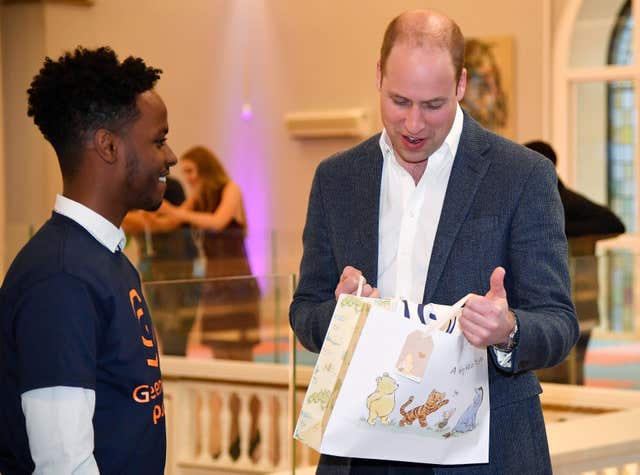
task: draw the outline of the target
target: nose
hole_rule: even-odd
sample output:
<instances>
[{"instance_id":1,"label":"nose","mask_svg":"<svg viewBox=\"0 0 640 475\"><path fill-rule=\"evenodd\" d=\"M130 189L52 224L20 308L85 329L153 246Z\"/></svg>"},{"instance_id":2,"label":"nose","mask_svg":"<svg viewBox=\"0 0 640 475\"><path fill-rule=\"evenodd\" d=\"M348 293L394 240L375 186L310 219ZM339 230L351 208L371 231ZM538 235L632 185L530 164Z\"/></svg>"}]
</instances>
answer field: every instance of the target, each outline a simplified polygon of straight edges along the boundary
<instances>
[{"instance_id":1,"label":"nose","mask_svg":"<svg viewBox=\"0 0 640 475\"><path fill-rule=\"evenodd\" d=\"M168 167L171 167L177 164L178 161L176 156L170 147L167 144L166 149L166 159Z\"/></svg>"},{"instance_id":2,"label":"nose","mask_svg":"<svg viewBox=\"0 0 640 475\"><path fill-rule=\"evenodd\" d=\"M407 131L411 134L416 134L422 130L425 125L425 121L423 117L422 112L419 106L415 105L408 110L405 120L405 127Z\"/></svg>"}]
</instances>

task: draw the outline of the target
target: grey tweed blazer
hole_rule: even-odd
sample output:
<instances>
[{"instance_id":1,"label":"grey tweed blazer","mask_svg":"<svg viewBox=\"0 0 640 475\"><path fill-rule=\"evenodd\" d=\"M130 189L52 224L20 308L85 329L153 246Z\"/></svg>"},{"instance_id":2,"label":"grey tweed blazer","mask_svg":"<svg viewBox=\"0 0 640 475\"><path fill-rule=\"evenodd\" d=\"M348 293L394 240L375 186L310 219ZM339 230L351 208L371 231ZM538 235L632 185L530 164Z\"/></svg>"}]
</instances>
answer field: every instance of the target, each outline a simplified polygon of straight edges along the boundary
<instances>
[{"instance_id":1,"label":"grey tweed blazer","mask_svg":"<svg viewBox=\"0 0 640 475\"><path fill-rule=\"evenodd\" d=\"M489 350L489 387L491 409L490 464L477 466L441 467L322 456L318 472L325 474L497 473L542 474L551 472L545 431L538 396L542 390L532 370L558 364L566 357L578 338L578 325L570 293L563 211L557 188L557 178L551 162L534 152L485 130L465 113L462 134L449 181L429 266L423 302L451 304L468 293L484 294L488 291L490 274L497 265L506 268L505 285L509 305L517 316L519 324L519 342L512 354L513 369L509 371L497 366L493 351ZM299 281L290 310L291 326L302 344L311 351L319 352L335 305L334 292L343 268L348 265L358 268L374 287L377 280L379 199L383 161L378 134L351 149L328 158L319 165L312 184L303 239L304 248Z\"/></svg>"}]
</instances>

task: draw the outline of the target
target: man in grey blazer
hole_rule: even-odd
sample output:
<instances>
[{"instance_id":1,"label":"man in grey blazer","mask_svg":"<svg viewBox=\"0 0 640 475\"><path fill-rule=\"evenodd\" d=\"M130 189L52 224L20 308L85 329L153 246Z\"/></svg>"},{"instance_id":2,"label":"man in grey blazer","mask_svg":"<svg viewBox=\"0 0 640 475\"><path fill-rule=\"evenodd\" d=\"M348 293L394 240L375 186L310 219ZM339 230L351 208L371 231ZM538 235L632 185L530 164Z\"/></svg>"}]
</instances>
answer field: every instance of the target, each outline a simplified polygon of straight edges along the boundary
<instances>
[{"instance_id":1,"label":"man in grey blazer","mask_svg":"<svg viewBox=\"0 0 640 475\"><path fill-rule=\"evenodd\" d=\"M562 209L553 164L523 147L485 130L459 108L467 80L463 63L464 41L458 26L444 15L429 11L406 12L392 21L385 32L377 74L384 131L349 150L332 156L318 166L310 194L299 283L290 310L290 323L304 347L319 352L339 293L354 293L361 275L367 280L363 296L398 297L450 305L471 291L474 295L466 305L459 321L465 337L475 346L488 347L491 416L489 461L488 465L433 466L322 455L318 469L319 474L551 474L548 446L539 398L541 388L532 370L557 364L566 357L578 337L578 327L570 292Z\"/></svg>"}]
</instances>

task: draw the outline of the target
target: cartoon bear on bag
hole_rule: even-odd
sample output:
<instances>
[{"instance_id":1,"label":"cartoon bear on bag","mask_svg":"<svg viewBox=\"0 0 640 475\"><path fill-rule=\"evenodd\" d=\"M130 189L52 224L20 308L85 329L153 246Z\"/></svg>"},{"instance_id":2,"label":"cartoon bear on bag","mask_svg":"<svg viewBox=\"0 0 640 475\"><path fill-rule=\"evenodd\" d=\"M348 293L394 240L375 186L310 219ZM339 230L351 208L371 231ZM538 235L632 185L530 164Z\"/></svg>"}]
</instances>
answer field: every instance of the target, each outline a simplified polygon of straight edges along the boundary
<instances>
[{"instance_id":1,"label":"cartoon bear on bag","mask_svg":"<svg viewBox=\"0 0 640 475\"><path fill-rule=\"evenodd\" d=\"M388 416L391 414L395 406L395 392L398 387L397 382L386 373L376 378L377 387L375 391L368 396L367 401L367 407L369 411L369 415L367 421L370 425L375 425L377 418L384 424L389 424Z\"/></svg>"}]
</instances>

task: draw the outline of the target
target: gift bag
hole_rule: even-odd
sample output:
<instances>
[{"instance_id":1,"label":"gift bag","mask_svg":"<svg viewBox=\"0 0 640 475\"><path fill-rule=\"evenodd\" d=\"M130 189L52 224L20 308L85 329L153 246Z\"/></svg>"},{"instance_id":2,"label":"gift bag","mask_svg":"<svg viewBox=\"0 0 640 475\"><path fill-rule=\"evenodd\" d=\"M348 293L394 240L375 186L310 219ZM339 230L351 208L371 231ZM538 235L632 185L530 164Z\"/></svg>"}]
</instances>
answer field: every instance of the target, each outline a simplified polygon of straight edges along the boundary
<instances>
[{"instance_id":1,"label":"gift bag","mask_svg":"<svg viewBox=\"0 0 640 475\"><path fill-rule=\"evenodd\" d=\"M489 406L487 356L486 348L477 348L470 344L460 331L457 320L467 296L452 306L432 304L418 304L388 299L372 299L342 294L338 301L324 342L311 378L293 436L322 453L330 455L448 465L488 462L489 432Z\"/></svg>"}]
</instances>

